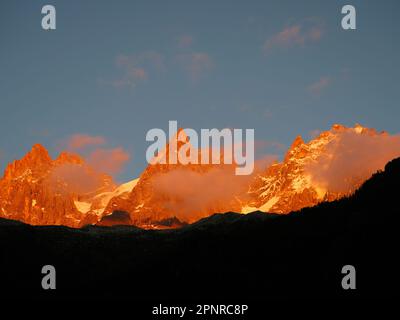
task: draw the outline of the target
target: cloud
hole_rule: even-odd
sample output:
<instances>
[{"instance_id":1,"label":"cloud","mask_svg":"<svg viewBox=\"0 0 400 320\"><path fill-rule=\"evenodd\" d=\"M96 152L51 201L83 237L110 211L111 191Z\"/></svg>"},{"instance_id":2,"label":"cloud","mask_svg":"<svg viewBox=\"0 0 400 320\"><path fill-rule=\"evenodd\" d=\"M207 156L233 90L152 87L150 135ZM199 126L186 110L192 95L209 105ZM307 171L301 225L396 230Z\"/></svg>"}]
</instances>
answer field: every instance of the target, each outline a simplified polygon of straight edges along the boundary
<instances>
[{"instance_id":1,"label":"cloud","mask_svg":"<svg viewBox=\"0 0 400 320\"><path fill-rule=\"evenodd\" d=\"M307 87L307 90L311 95L316 96L320 96L327 87L331 84L332 80L330 77L325 76L323 77L322 77L317 81L311 84Z\"/></svg>"},{"instance_id":2,"label":"cloud","mask_svg":"<svg viewBox=\"0 0 400 320\"><path fill-rule=\"evenodd\" d=\"M104 137L98 136L92 136L85 134L75 134L68 138L66 142L67 146L68 149L71 150L76 151L74 150L84 149L88 147L93 146L101 145L106 143L106 139Z\"/></svg>"},{"instance_id":3,"label":"cloud","mask_svg":"<svg viewBox=\"0 0 400 320\"><path fill-rule=\"evenodd\" d=\"M146 80L148 77L148 75L145 69L143 68L133 68L133 69L129 71L129 75L134 79L141 80Z\"/></svg>"},{"instance_id":4,"label":"cloud","mask_svg":"<svg viewBox=\"0 0 400 320\"><path fill-rule=\"evenodd\" d=\"M264 54L268 54L275 49L290 48L297 46L303 46L309 43L315 42L319 41L322 37L324 31L321 24L315 24L311 25L307 24L300 24L289 26L285 28L265 41L263 46L263 50Z\"/></svg>"},{"instance_id":5,"label":"cloud","mask_svg":"<svg viewBox=\"0 0 400 320\"><path fill-rule=\"evenodd\" d=\"M187 48L191 46L193 44L194 40L192 36L188 35L183 35L179 37L178 38L178 44L179 48Z\"/></svg>"},{"instance_id":6,"label":"cloud","mask_svg":"<svg viewBox=\"0 0 400 320\"><path fill-rule=\"evenodd\" d=\"M214 65L214 63L212 59L207 53L203 52L194 52L189 54L182 54L178 56L178 60L181 62L185 69L189 74L192 80L197 80L203 76L204 74L212 69Z\"/></svg>"},{"instance_id":7,"label":"cloud","mask_svg":"<svg viewBox=\"0 0 400 320\"><path fill-rule=\"evenodd\" d=\"M207 172L196 172L191 170L177 169L157 176L151 180L152 186L157 194L161 194L172 201L164 201L163 205L175 215L180 221L192 222L208 215L213 212L218 212L229 211L232 207L232 199L237 195L246 195L247 186L251 178L250 176L239 176L235 175L234 166L220 165L213 168Z\"/></svg>"},{"instance_id":8,"label":"cloud","mask_svg":"<svg viewBox=\"0 0 400 320\"><path fill-rule=\"evenodd\" d=\"M141 66L147 66L150 70L150 68L155 69L160 71L165 69L164 58L161 54L155 51L146 51L141 53L129 55L121 54L117 56L115 62L118 67L125 68L129 71L130 70L135 69Z\"/></svg>"},{"instance_id":9,"label":"cloud","mask_svg":"<svg viewBox=\"0 0 400 320\"><path fill-rule=\"evenodd\" d=\"M118 148L108 149L98 148L96 149L86 156L86 159L89 165L90 165L96 170L100 172L105 172L109 174L114 175L120 173L124 166L130 159L130 154L121 147L116 147Z\"/></svg>"},{"instance_id":10,"label":"cloud","mask_svg":"<svg viewBox=\"0 0 400 320\"><path fill-rule=\"evenodd\" d=\"M87 165L81 165L70 163L65 163L58 166L53 167L48 178L49 186L56 192L65 192L70 193L83 194L91 192L101 187L104 182L103 177L99 172L95 171ZM59 180L66 182L60 186Z\"/></svg>"},{"instance_id":11,"label":"cloud","mask_svg":"<svg viewBox=\"0 0 400 320\"><path fill-rule=\"evenodd\" d=\"M377 133L372 129L364 129L362 134L356 130L349 130L338 132L338 138L328 143L325 152L313 163L306 167L306 172L310 175L313 182L314 183L324 189L333 192L345 192L352 189L359 183L367 179L375 172L383 169L386 163L395 158L400 156L400 135L390 135L386 133Z\"/></svg>"},{"instance_id":12,"label":"cloud","mask_svg":"<svg viewBox=\"0 0 400 320\"><path fill-rule=\"evenodd\" d=\"M188 222L192 222L216 212L238 211L242 207L237 205L242 201L246 202L250 196L247 192L250 183L259 173L264 171L267 167L277 160L276 156L265 154L254 162L254 171L249 175L235 175L236 164L215 164L207 166L199 166L199 170L194 170L189 167L182 166L159 174L152 177L149 182L156 198L153 199L153 203L161 206L182 221ZM207 149L195 150L201 154L207 150ZM218 149L208 149L208 151L213 154ZM160 198L156 197L161 194Z\"/></svg>"},{"instance_id":13,"label":"cloud","mask_svg":"<svg viewBox=\"0 0 400 320\"><path fill-rule=\"evenodd\" d=\"M123 88L127 87L134 88L140 83L144 82L149 79L151 73L159 72L165 70L164 57L159 53L155 51L146 51L141 53L132 55L120 54L115 59L115 66L121 71L121 75L119 77L112 80L99 80L99 83L103 84L110 85L116 88Z\"/></svg>"},{"instance_id":14,"label":"cloud","mask_svg":"<svg viewBox=\"0 0 400 320\"><path fill-rule=\"evenodd\" d=\"M78 153L82 156L86 163L92 167L97 172L108 173L106 174L114 175L120 173L131 157L128 151L124 150L121 146L108 148L107 146L108 142L107 139L101 136L93 136L86 134L74 134L61 142L59 146L60 149L66 149L71 152Z\"/></svg>"}]
</instances>

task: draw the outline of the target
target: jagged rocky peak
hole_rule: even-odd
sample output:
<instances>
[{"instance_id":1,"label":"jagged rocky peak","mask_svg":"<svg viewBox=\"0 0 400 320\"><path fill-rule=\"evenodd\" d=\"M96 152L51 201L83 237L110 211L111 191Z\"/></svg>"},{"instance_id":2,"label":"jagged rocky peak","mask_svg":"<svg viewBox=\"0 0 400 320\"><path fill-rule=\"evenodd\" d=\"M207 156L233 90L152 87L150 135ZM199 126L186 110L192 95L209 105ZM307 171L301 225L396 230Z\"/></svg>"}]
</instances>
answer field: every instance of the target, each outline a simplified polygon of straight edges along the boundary
<instances>
[{"instance_id":1,"label":"jagged rocky peak","mask_svg":"<svg viewBox=\"0 0 400 320\"><path fill-rule=\"evenodd\" d=\"M333 192L327 189L325 185L321 185L312 179L307 168L314 167L318 165L325 166L323 170L326 170L326 164L325 160L332 157L332 152L340 152L335 148L349 135L361 135L366 136L389 135L385 132L378 133L375 129L367 128L359 124L355 124L354 127L349 127L339 124L334 124L330 130L321 132L318 136L306 143L302 141L301 137L297 137L290 148L282 162L275 166L268 169L259 177L251 188L251 192L255 199L251 205L245 206L244 210L245 212L258 210L279 213L287 213L308 206L312 206L322 201L331 201L341 197L351 192L365 180L369 176L363 176L363 178L356 178L350 175L346 179L354 182L348 190L344 190L340 192Z\"/></svg>"},{"instance_id":2,"label":"jagged rocky peak","mask_svg":"<svg viewBox=\"0 0 400 320\"><path fill-rule=\"evenodd\" d=\"M39 144L35 144L29 152L19 160L15 160L7 166L4 176L0 181L0 216L36 225L48 225L52 224L79 227L87 223L96 223L101 217L90 211L92 200L99 193L114 190L115 186L112 178L91 168L79 155L66 152L61 152L59 156L53 161L46 148Z\"/></svg>"},{"instance_id":3,"label":"jagged rocky peak","mask_svg":"<svg viewBox=\"0 0 400 320\"><path fill-rule=\"evenodd\" d=\"M43 145L39 144L34 144L31 149L19 162L24 163L32 166L43 163L50 163L52 160L47 150Z\"/></svg>"},{"instance_id":4,"label":"jagged rocky peak","mask_svg":"<svg viewBox=\"0 0 400 320\"><path fill-rule=\"evenodd\" d=\"M379 134L376 129L372 128L368 128L361 125L357 123L354 127L353 129L356 133L361 134L366 134L372 136L380 134L382 135L386 135L388 134L384 131L381 131Z\"/></svg>"},{"instance_id":5,"label":"jagged rocky peak","mask_svg":"<svg viewBox=\"0 0 400 320\"><path fill-rule=\"evenodd\" d=\"M301 136L302 135L298 135L294 140L291 145L291 146L288 150L285 157L285 161L286 161L291 157L292 157L294 153L298 152L298 147L301 146L305 145L305 143Z\"/></svg>"},{"instance_id":6,"label":"jagged rocky peak","mask_svg":"<svg viewBox=\"0 0 400 320\"><path fill-rule=\"evenodd\" d=\"M83 158L77 154L70 153L65 151L64 151L62 152L61 152L55 161L58 164L67 164L65 163L72 164L83 164L84 162Z\"/></svg>"},{"instance_id":7,"label":"jagged rocky peak","mask_svg":"<svg viewBox=\"0 0 400 320\"><path fill-rule=\"evenodd\" d=\"M293 142L290 148L291 149L293 149L300 145L304 144L304 141L301 136L302 135L298 135Z\"/></svg>"},{"instance_id":8,"label":"jagged rocky peak","mask_svg":"<svg viewBox=\"0 0 400 320\"><path fill-rule=\"evenodd\" d=\"M40 144L35 144L31 149L22 159L14 161L7 166L5 170L3 178L6 179L12 179L24 175L30 174L48 169L52 162L52 160L46 148Z\"/></svg>"},{"instance_id":9,"label":"jagged rocky peak","mask_svg":"<svg viewBox=\"0 0 400 320\"><path fill-rule=\"evenodd\" d=\"M364 126L358 123L357 123L353 126L355 127L347 127L343 125L339 124L335 124L333 125L331 130L335 133L336 132L342 132L351 131L355 132L359 134L364 134L366 133L372 135L377 134L377 132L375 129L371 128L364 127Z\"/></svg>"},{"instance_id":10,"label":"jagged rocky peak","mask_svg":"<svg viewBox=\"0 0 400 320\"><path fill-rule=\"evenodd\" d=\"M156 228L160 222L177 216L183 222L190 223L214 213L231 211L246 213L259 210L264 212L285 214L306 207L315 205L322 201L330 201L340 198L353 190L369 177L353 177L351 170L346 177L351 183L348 188L336 192L314 177L314 171L320 169L325 170L327 161L338 154L337 148L346 142L346 137L365 139L371 136L388 134L357 124L351 128L336 123L329 130L321 132L309 141L305 142L301 136L296 137L287 152L283 161L271 164L241 182L245 185L233 185L234 192L222 199L218 196L216 200L207 196L197 207L192 206L192 198L182 191L197 185L205 188L221 179L227 186L231 181L225 171L213 164L202 165L162 164L148 165L137 181L118 187L114 185L112 178L96 171L78 155L62 152L53 162L44 146L36 145L20 160L16 160L7 167L4 179L0 179L0 216L33 224L61 224L78 227L88 223L106 222L110 224L121 223L121 219L103 218L114 212L125 212L129 219L122 219L140 227ZM168 157L171 151L175 153L186 140L184 131L179 142L173 141L176 148L169 149L171 140L159 154ZM201 190L195 190L193 194L197 195ZM182 133L180 128L177 134Z\"/></svg>"}]
</instances>

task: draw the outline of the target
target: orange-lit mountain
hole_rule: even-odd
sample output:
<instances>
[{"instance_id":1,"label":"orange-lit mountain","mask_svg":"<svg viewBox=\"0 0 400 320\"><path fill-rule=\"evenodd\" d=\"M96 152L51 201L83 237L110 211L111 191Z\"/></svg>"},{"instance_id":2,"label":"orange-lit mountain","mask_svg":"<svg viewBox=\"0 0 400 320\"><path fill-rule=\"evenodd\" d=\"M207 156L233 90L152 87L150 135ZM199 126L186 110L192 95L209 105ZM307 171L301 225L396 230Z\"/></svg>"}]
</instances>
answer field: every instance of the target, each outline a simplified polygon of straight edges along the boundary
<instances>
[{"instance_id":1,"label":"orange-lit mountain","mask_svg":"<svg viewBox=\"0 0 400 320\"><path fill-rule=\"evenodd\" d=\"M97 195L115 189L112 178L104 174L99 174L85 164L83 159L76 155L63 152L54 160L49 156L48 152L43 146L36 144L21 160L17 160L8 165L0 182L0 217L18 220L35 225L64 225L74 227L79 227L91 223L97 222L99 218L95 211L91 211L86 207L95 200Z\"/></svg>"},{"instance_id":2,"label":"orange-lit mountain","mask_svg":"<svg viewBox=\"0 0 400 320\"><path fill-rule=\"evenodd\" d=\"M161 221L176 218L183 222L189 223L217 212L225 212L229 211L246 213L258 210L266 212L284 214L306 207L313 206L323 201L331 201L350 194L375 172L384 167L385 163L400 155L399 141L398 137L394 140L389 137L386 132L380 132L357 125L353 129L340 125L335 125L328 131L323 132L306 144L299 135L294 141L281 163L276 162L249 178L242 180L243 185L230 193L230 198L221 201L219 196L212 203L207 195L219 191L213 186L218 181L210 179L203 190L203 183L193 185L192 175L208 177L222 177L209 173L217 171L226 172L220 165L149 165L140 177L139 181L131 193L112 199L104 213L109 214L116 211L123 211L128 213L133 224L146 227L154 227ZM360 164L354 164L355 167L346 171L334 173L341 184L339 189L332 179L321 180L319 171L341 170L356 157L360 151ZM197 206L198 197L183 189L197 188L197 193L205 194L204 199L209 201L203 206ZM158 187L163 180L169 181L168 189ZM371 150L361 150L359 145L370 144ZM235 181L228 180L222 188L226 188ZM365 159L365 152L372 155L371 161ZM387 153L386 146L393 150ZM233 175L233 167L228 168ZM224 180L227 175L222 175Z\"/></svg>"},{"instance_id":3,"label":"orange-lit mountain","mask_svg":"<svg viewBox=\"0 0 400 320\"><path fill-rule=\"evenodd\" d=\"M284 214L306 207L313 206L323 201L332 201L349 194L357 188L375 172L383 168L384 164L400 154L399 139L386 139L389 135L385 132L378 133L376 130L363 127L357 124L354 128L349 128L336 124L328 131L323 132L306 144L300 136L295 139L282 162L273 164L262 173L256 176L254 181L251 185L249 192L253 199L241 209L243 213L251 212L257 210L267 212ZM367 152L371 158L371 162L364 158ZM371 150L363 150L364 145L369 146ZM336 171L329 176L325 172ZM323 179L319 179L321 175Z\"/></svg>"},{"instance_id":4,"label":"orange-lit mountain","mask_svg":"<svg viewBox=\"0 0 400 320\"><path fill-rule=\"evenodd\" d=\"M182 194L181 189L191 190L194 194L201 192L190 181L202 179L206 184L214 184L213 177L221 178L220 172L229 173L233 176L235 167L231 165L203 164L166 164L156 163L149 165L140 176L136 185L130 193L117 196L112 198L104 212L104 215L109 215L113 212L128 212L131 223L146 228L158 228L164 225L171 227L178 226L180 222L191 223L216 212L240 211L242 205L234 198L226 199L216 199L212 202L202 198L200 203L194 203L192 195L190 191ZM177 142L177 153L182 146L190 142L181 128L173 139L182 134L182 139ZM163 156L170 159L170 142L166 146L159 157ZM116 218L115 224L126 222L126 217L121 219ZM196 150L196 154L199 160L202 151ZM242 191L246 190L247 186L243 184Z\"/></svg>"},{"instance_id":5,"label":"orange-lit mountain","mask_svg":"<svg viewBox=\"0 0 400 320\"><path fill-rule=\"evenodd\" d=\"M112 225L117 224L131 224L146 228L174 227L186 223L191 223L211 214L230 211L246 213L258 210L266 212L283 214L316 204L323 201L331 201L351 193L375 172L383 168L388 161L400 156L400 136L393 136L357 125L353 128L335 125L328 131L323 132L307 143L297 136L282 162L271 164L249 176L234 176L235 165L197 164L149 164L139 178L116 187L111 177L95 171L79 156L64 152L53 161L44 147L36 145L23 158L8 165L0 182L0 217L17 220L36 225L65 225L73 227L80 227L86 224ZM161 154L169 158L169 143ZM178 142L178 150L183 146L186 142ZM201 151L195 151L200 158Z\"/></svg>"}]
</instances>

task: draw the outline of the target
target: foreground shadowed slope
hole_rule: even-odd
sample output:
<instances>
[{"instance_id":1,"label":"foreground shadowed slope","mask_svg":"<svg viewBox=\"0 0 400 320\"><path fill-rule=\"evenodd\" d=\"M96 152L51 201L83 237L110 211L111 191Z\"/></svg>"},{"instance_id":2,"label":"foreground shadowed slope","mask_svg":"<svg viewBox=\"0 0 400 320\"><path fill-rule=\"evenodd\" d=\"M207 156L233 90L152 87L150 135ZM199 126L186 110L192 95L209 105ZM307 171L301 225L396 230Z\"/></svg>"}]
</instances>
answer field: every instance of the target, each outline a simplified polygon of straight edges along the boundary
<instances>
[{"instance_id":1,"label":"foreground shadowed slope","mask_svg":"<svg viewBox=\"0 0 400 320\"><path fill-rule=\"evenodd\" d=\"M0 262L2 292L9 296L28 296L58 298L66 296L75 297L134 297L138 299L179 297L186 298L202 297L263 298L343 297L347 298L391 296L397 286L398 225L397 216L400 212L398 198L400 187L400 158L386 165L384 172L377 173L369 180L350 198L324 204L284 216L268 215L261 213L242 215L231 213L215 215L180 229L172 230L147 231L132 227L88 227L81 229L71 229L64 227L35 227L8 220L0 220ZM46 264L55 265L57 272L57 288L54 292L41 290L41 267ZM346 291L341 288L342 268L346 264L354 265L357 271L357 291Z\"/></svg>"}]
</instances>

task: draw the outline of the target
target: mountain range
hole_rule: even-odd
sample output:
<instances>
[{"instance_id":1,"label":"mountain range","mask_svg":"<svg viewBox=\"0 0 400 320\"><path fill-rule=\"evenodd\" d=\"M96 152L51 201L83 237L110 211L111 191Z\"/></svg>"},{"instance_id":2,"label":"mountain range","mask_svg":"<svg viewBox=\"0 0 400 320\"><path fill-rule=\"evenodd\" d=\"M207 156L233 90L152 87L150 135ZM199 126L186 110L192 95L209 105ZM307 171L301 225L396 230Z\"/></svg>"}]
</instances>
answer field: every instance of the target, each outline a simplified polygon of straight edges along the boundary
<instances>
[{"instance_id":1,"label":"mountain range","mask_svg":"<svg viewBox=\"0 0 400 320\"><path fill-rule=\"evenodd\" d=\"M111 176L96 171L77 154L63 152L54 160L44 147L37 144L21 159L9 164L0 180L0 217L17 220L34 225L62 225L77 228L90 224L107 226L120 224L152 229L179 227L219 212L233 212L248 213L256 211L284 214L338 199L352 193L375 172L383 168L385 163L399 155L398 142L385 132L381 132L358 125L351 128L336 124L329 130L318 134L307 143L298 135L281 162L276 161L259 165L253 175L243 178L234 175L234 165L150 164L138 178L119 185L114 182ZM359 148L367 141L374 147L377 143L380 150L370 150L376 156L363 162L358 160L365 160L365 151Z\"/></svg>"},{"instance_id":2,"label":"mountain range","mask_svg":"<svg viewBox=\"0 0 400 320\"><path fill-rule=\"evenodd\" d=\"M0 217L0 269L3 299L35 298L42 302L67 301L84 298L96 301L117 301L121 307L126 299L140 301L146 312L162 301L184 301L195 304L226 301L241 304L253 301L260 301L259 311L262 312L271 300L289 298L296 300L307 298L327 299L394 298L398 287L398 222L399 210L398 195L400 172L400 158L388 162L382 170L374 174L350 196L284 215L259 212L244 214L233 213L215 214L180 228L164 230L146 230L132 226L117 226L105 227L88 225L82 228L71 228L63 226L33 226ZM54 265L57 273L57 290L43 290L40 285L43 276L41 271L44 264ZM341 285L343 277L342 268L347 265L353 266L356 271L356 290L344 290ZM251 303L251 312L258 306Z\"/></svg>"}]
</instances>

